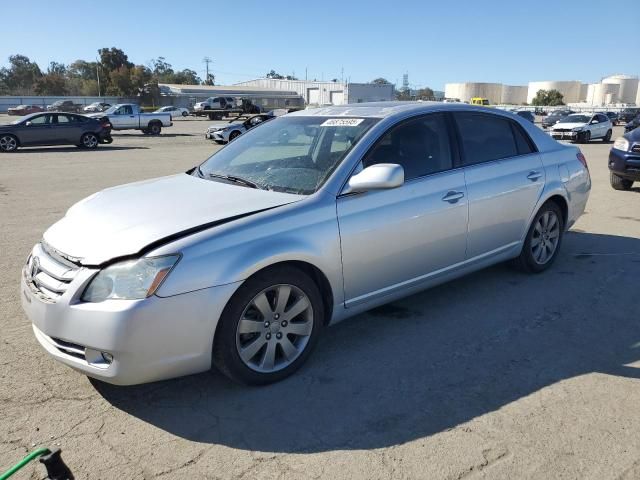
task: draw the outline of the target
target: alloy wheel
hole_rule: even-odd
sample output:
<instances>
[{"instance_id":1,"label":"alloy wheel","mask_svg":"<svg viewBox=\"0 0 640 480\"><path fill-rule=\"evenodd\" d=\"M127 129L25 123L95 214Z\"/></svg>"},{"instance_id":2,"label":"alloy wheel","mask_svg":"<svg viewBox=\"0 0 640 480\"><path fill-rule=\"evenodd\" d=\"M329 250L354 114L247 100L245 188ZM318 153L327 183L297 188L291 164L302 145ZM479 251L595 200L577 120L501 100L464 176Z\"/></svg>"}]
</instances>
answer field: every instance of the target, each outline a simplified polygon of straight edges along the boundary
<instances>
[{"instance_id":1,"label":"alloy wheel","mask_svg":"<svg viewBox=\"0 0 640 480\"><path fill-rule=\"evenodd\" d=\"M15 138L12 136L7 135L5 136L0 137L0 151L9 152L16 150L17 146L17 142Z\"/></svg>"},{"instance_id":2,"label":"alloy wheel","mask_svg":"<svg viewBox=\"0 0 640 480\"><path fill-rule=\"evenodd\" d=\"M255 296L244 309L236 329L236 347L240 358L245 365L256 372L271 373L284 369L295 361L305 350L313 330L314 314L312 305L306 294L295 285L280 284L266 288Z\"/></svg>"},{"instance_id":3,"label":"alloy wheel","mask_svg":"<svg viewBox=\"0 0 640 480\"><path fill-rule=\"evenodd\" d=\"M87 148L95 148L98 144L98 140L96 136L92 134L86 134L83 138L83 145Z\"/></svg>"},{"instance_id":4,"label":"alloy wheel","mask_svg":"<svg viewBox=\"0 0 640 480\"><path fill-rule=\"evenodd\" d=\"M553 257L556 251L560 237L560 222L555 212L548 209L544 214L542 214L536 223L531 242L531 250L534 261L539 265L543 265L550 261Z\"/></svg>"}]
</instances>

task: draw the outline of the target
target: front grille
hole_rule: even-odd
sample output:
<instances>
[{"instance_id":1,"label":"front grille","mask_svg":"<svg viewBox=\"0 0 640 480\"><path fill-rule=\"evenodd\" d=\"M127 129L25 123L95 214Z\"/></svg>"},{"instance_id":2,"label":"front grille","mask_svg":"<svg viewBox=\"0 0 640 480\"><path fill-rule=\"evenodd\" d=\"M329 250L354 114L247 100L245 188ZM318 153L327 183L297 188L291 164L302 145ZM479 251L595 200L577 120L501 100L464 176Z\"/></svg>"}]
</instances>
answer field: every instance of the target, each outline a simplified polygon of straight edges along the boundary
<instances>
[{"instance_id":1,"label":"front grille","mask_svg":"<svg viewBox=\"0 0 640 480\"><path fill-rule=\"evenodd\" d=\"M557 132L571 132L572 130L573 129L565 128L557 128L552 131Z\"/></svg>"},{"instance_id":2,"label":"front grille","mask_svg":"<svg viewBox=\"0 0 640 480\"><path fill-rule=\"evenodd\" d=\"M35 292L43 301L55 302L66 290L79 271L79 266L62 257L61 254L39 242L34 248L25 268L25 276L27 281Z\"/></svg>"},{"instance_id":3,"label":"front grille","mask_svg":"<svg viewBox=\"0 0 640 480\"><path fill-rule=\"evenodd\" d=\"M640 144L635 144L637 145L633 145L631 149L631 152L638 153L640 153Z\"/></svg>"}]
</instances>

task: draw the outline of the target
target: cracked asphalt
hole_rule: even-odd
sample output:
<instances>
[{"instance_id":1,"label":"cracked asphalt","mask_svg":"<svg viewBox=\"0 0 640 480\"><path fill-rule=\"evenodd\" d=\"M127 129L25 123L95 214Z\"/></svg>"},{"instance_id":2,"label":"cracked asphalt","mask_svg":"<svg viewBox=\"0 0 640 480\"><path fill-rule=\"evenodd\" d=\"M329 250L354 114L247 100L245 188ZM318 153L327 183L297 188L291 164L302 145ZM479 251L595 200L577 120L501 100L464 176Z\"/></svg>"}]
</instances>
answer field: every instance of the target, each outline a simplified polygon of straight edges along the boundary
<instances>
[{"instance_id":1,"label":"cracked asphalt","mask_svg":"<svg viewBox=\"0 0 640 480\"><path fill-rule=\"evenodd\" d=\"M0 472L37 446L59 447L77 479L286 479L339 478L360 479L413 478L436 479L640 479L640 308L640 184L632 192L616 192L609 186L607 166L608 145L597 141L582 147L591 168L593 187L586 213L565 238L560 256L551 271L530 277L500 265L377 309L329 328L307 365L291 378L269 387L249 388L232 384L215 371L174 380L133 387L116 387L90 380L49 358L37 343L19 303L19 272L32 245L73 203L102 188L186 170L217 149L202 137L208 120L182 119L156 139L133 132L116 133L114 143L90 152L71 147L28 149L0 156ZM35 463L13 478L42 478L43 470Z\"/></svg>"}]
</instances>

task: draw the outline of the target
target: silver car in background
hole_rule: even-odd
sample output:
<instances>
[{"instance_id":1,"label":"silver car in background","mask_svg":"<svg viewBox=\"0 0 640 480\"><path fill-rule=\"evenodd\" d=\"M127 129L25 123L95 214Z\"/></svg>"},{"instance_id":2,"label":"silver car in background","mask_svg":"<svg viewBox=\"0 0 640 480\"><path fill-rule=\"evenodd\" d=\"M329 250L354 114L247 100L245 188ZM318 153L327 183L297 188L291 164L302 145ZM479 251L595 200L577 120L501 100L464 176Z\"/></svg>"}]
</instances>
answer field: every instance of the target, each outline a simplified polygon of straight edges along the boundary
<instances>
[{"instance_id":1,"label":"silver car in background","mask_svg":"<svg viewBox=\"0 0 640 480\"><path fill-rule=\"evenodd\" d=\"M114 384L136 384L209 370L213 365L236 381L252 385L277 381L293 373L308 357L326 325L507 259L527 272L543 272L557 257L564 234L583 212L592 186L585 158L577 147L558 143L528 121L510 113L466 104L396 102L337 106L297 112L273 120L247 132L186 173L134 183L101 191L72 206L63 218L49 228L29 256L21 278L21 300L39 342L56 359L88 375Z\"/></svg>"}]
</instances>

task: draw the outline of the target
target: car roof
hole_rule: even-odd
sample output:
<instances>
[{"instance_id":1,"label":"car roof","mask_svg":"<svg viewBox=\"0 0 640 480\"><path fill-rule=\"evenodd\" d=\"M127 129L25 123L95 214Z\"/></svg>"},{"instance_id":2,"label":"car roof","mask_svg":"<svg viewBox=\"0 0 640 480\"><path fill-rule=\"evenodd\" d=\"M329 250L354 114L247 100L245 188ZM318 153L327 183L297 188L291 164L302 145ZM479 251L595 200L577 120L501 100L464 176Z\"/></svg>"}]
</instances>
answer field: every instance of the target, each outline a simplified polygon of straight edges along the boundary
<instances>
[{"instance_id":1,"label":"car roof","mask_svg":"<svg viewBox=\"0 0 640 480\"><path fill-rule=\"evenodd\" d=\"M413 112L418 113L427 113L430 111L455 111L459 110L485 112L489 113L494 112L506 113L504 111L491 108L477 106L461 103L455 103L428 101L422 102L408 102L392 101L390 102L376 102L351 104L336 106L329 106L298 111L288 114L294 116L334 116L380 118L386 118Z\"/></svg>"}]
</instances>

